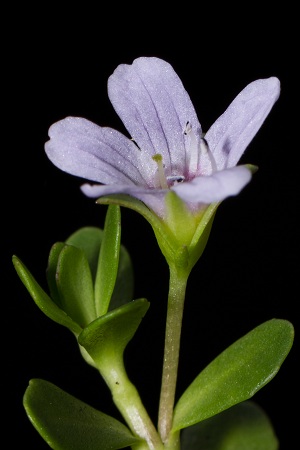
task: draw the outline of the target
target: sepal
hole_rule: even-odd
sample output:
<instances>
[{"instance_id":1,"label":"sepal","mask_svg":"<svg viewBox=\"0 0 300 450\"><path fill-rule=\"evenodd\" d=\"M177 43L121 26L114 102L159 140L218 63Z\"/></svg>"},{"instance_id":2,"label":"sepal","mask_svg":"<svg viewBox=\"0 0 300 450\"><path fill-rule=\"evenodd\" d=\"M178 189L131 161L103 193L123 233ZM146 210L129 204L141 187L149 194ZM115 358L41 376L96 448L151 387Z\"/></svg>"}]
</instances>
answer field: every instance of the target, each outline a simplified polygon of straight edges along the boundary
<instances>
[{"instance_id":1,"label":"sepal","mask_svg":"<svg viewBox=\"0 0 300 450\"><path fill-rule=\"evenodd\" d=\"M100 197L96 203L110 205L118 205L132 209L142 215L149 223L153 230L159 246L169 266L175 267L186 272L187 276L195 264L201 256L206 246L210 233L215 214L220 203L215 203L202 208L200 212L194 213L189 210L185 202L179 198L175 192L169 191L165 197L166 214L163 219L146 206L144 203L131 196L123 194L116 194Z\"/></svg>"}]
</instances>

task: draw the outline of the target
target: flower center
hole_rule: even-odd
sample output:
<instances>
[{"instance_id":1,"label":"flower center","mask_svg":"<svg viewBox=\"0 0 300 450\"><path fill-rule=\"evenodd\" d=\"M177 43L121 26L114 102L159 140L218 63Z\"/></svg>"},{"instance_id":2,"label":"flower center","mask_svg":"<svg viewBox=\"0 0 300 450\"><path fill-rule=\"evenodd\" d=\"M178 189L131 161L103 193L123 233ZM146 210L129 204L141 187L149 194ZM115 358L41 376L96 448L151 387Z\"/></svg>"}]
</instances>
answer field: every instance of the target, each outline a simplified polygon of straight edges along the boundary
<instances>
[{"instance_id":1,"label":"flower center","mask_svg":"<svg viewBox=\"0 0 300 450\"><path fill-rule=\"evenodd\" d=\"M188 120L183 131L184 135L188 136L189 142L187 146L187 155L188 173L193 177L198 175L199 161L201 156L205 162L206 159L210 166L212 172L217 171L217 167L216 162L211 151L210 151L209 147L203 133L198 144L196 136L191 124Z\"/></svg>"},{"instance_id":2,"label":"flower center","mask_svg":"<svg viewBox=\"0 0 300 450\"><path fill-rule=\"evenodd\" d=\"M175 184L182 182L186 179L183 175L177 175L167 176L166 178L163 162L163 158L161 154L156 154L151 158L156 162L158 171L157 170L158 175L158 179L160 186L161 189L168 189Z\"/></svg>"},{"instance_id":3,"label":"flower center","mask_svg":"<svg viewBox=\"0 0 300 450\"><path fill-rule=\"evenodd\" d=\"M177 184L182 182L191 180L196 176L201 176L199 169L200 157L201 159L201 167L203 163L202 175L206 174L207 171L211 173L217 171L217 164L206 140L203 134L198 143L194 130L190 122L188 120L182 133L190 139L186 144L186 162L185 175L174 175L166 176L163 162L163 158L161 154L158 153L151 157L157 165L157 175L159 187L162 189L168 189ZM207 166L207 170L203 168Z\"/></svg>"}]
</instances>

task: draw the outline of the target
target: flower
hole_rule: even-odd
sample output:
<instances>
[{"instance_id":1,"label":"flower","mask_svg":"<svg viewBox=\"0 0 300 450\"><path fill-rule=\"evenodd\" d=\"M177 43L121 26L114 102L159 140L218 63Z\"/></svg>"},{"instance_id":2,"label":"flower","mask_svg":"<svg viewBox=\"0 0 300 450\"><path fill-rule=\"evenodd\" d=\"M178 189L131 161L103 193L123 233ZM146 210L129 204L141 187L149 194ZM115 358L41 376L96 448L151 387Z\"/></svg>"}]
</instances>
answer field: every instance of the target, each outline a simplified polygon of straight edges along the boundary
<instances>
[{"instance_id":1,"label":"flower","mask_svg":"<svg viewBox=\"0 0 300 450\"><path fill-rule=\"evenodd\" d=\"M142 214L152 227L161 250L170 266L188 274L205 249L217 207L225 198L238 194L251 179L253 167L237 164L245 150L263 123L280 93L280 81L275 77L256 80L244 88L204 135L191 100L182 83L170 64L156 57L141 57L134 60L132 65L120 64L108 80L108 94L111 102L128 132L129 137L111 128L99 126L83 118L68 117L52 125L49 130L50 139L45 145L46 154L55 165L64 171L97 183L81 185L82 192L90 197L98 198L97 203L113 203L130 208Z\"/></svg>"},{"instance_id":2,"label":"flower","mask_svg":"<svg viewBox=\"0 0 300 450\"><path fill-rule=\"evenodd\" d=\"M75 117L68 117L53 124L48 131L50 139L45 145L45 151L52 163L64 171L99 184L84 184L81 188L85 196L97 198L114 194L128 195L143 202L158 216L163 219L166 213L165 197L168 192L173 191L183 200L190 210L198 212L210 204L220 202L230 196L237 195L251 179L251 170L245 165L236 166L246 148L258 131L279 96L280 90L280 81L275 77L257 80L247 85L237 96L226 110L204 134L190 98L181 81L169 63L156 57L141 57L134 60L131 65L120 64L108 80L108 96L115 110L125 125L130 137L108 127L101 127L83 118Z\"/></svg>"}]
</instances>

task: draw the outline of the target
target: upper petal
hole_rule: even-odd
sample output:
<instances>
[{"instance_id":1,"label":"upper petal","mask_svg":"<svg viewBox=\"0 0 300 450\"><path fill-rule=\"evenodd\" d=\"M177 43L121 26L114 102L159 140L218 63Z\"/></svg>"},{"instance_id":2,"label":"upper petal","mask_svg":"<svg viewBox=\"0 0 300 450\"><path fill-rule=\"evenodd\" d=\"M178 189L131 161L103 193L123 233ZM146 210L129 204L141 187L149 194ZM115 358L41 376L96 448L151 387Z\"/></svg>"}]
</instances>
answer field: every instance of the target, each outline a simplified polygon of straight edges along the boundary
<instances>
[{"instance_id":1,"label":"upper petal","mask_svg":"<svg viewBox=\"0 0 300 450\"><path fill-rule=\"evenodd\" d=\"M167 176L174 172L182 173L186 164L185 136L184 131L188 121L199 136L201 129L195 110L188 94L184 88L182 83L170 64L156 57L142 57L135 60L132 65L120 64L108 80L108 94L111 102L131 136L142 150L152 156L156 153L162 154Z\"/></svg>"},{"instance_id":2,"label":"upper petal","mask_svg":"<svg viewBox=\"0 0 300 450\"><path fill-rule=\"evenodd\" d=\"M259 79L247 85L237 96L222 115L216 121L207 132L205 136L215 160L218 168L220 170L226 167L232 167L236 165L247 147L263 123L280 94L280 83L277 77L271 77L266 79Z\"/></svg>"},{"instance_id":3,"label":"upper petal","mask_svg":"<svg viewBox=\"0 0 300 450\"><path fill-rule=\"evenodd\" d=\"M191 182L184 182L173 186L172 188L184 201L188 202L209 204L222 201L227 197L237 195L251 179L251 172L244 166L238 166L221 171L215 172L212 175L195 177Z\"/></svg>"},{"instance_id":4,"label":"upper petal","mask_svg":"<svg viewBox=\"0 0 300 450\"><path fill-rule=\"evenodd\" d=\"M62 170L71 174L93 181L106 184L127 183L132 184L151 185L156 168L155 164L152 160L145 152L142 156L141 150L129 139L117 131L110 128L103 128L83 118L69 117L53 124L49 130L49 134L50 140L46 142L45 147L46 154L53 163Z\"/></svg>"}]
</instances>

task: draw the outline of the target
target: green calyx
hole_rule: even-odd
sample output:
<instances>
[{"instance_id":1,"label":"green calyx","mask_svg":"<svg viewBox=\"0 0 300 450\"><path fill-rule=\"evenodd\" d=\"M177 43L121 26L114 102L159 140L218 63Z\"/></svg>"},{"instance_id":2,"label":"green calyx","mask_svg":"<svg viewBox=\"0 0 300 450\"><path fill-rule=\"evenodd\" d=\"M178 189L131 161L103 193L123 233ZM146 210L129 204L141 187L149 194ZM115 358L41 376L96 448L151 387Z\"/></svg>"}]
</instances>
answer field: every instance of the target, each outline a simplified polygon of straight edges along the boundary
<instances>
[{"instance_id":1,"label":"green calyx","mask_svg":"<svg viewBox=\"0 0 300 450\"><path fill-rule=\"evenodd\" d=\"M185 202L178 197L173 191L169 191L166 196L165 200L166 206L166 213L165 226L168 232L172 237L174 253L169 256L168 251L165 255L170 265L172 264L181 269L185 270L189 273L204 251L210 232L214 217L218 204L212 204L196 212L191 211L187 206ZM161 249L165 243L159 242Z\"/></svg>"},{"instance_id":2,"label":"green calyx","mask_svg":"<svg viewBox=\"0 0 300 450\"><path fill-rule=\"evenodd\" d=\"M159 246L169 266L184 272L187 277L191 270L202 254L205 248L208 239L215 214L219 203L215 203L207 206L199 211L194 211L190 210L184 201L180 199L176 193L170 190L165 197L165 203L166 213L164 218L160 217L152 211L142 202L134 198L127 195L113 195L106 197L101 197L96 202L100 204L115 204L129 208L134 210L140 214L149 222L153 229Z\"/></svg>"}]
</instances>

